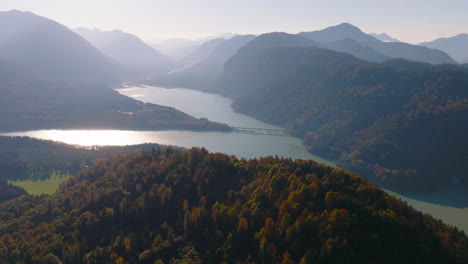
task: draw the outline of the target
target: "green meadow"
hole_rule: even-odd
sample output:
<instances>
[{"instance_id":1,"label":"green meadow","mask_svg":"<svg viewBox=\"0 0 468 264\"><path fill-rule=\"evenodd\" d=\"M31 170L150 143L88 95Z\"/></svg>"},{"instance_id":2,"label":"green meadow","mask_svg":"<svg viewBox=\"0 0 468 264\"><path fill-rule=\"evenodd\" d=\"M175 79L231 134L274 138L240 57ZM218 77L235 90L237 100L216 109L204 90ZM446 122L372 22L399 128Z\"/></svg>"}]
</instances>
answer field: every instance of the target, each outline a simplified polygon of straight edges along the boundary
<instances>
[{"instance_id":1,"label":"green meadow","mask_svg":"<svg viewBox=\"0 0 468 264\"><path fill-rule=\"evenodd\" d=\"M8 181L12 184L21 187L26 190L29 194L33 195L50 194L55 193L60 184L71 176L67 174L54 174L51 178L44 180L30 180L12 181Z\"/></svg>"}]
</instances>

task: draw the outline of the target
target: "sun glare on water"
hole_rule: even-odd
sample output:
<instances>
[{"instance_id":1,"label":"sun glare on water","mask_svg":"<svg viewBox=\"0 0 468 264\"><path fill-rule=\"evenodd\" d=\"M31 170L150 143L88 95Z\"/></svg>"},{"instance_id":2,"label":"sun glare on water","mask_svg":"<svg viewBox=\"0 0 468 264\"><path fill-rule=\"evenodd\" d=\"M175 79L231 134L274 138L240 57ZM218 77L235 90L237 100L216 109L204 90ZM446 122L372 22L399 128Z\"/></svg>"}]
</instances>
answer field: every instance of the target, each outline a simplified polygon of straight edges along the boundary
<instances>
[{"instance_id":1,"label":"sun glare on water","mask_svg":"<svg viewBox=\"0 0 468 264\"><path fill-rule=\"evenodd\" d=\"M107 146L130 145L147 143L146 139L134 131L105 130L43 130L41 131L34 131L34 137L42 139L58 141L69 144L85 146L92 146L96 145L103 146ZM11 136L33 136L26 132L19 132L17 133L10 133Z\"/></svg>"}]
</instances>

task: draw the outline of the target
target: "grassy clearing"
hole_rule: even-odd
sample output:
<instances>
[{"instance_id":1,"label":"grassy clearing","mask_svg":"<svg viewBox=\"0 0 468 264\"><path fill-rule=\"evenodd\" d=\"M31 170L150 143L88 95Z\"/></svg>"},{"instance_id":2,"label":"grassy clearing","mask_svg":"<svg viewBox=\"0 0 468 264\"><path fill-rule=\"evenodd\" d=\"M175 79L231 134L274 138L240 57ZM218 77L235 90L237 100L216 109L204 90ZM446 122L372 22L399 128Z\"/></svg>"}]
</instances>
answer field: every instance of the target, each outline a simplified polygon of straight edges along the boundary
<instances>
[{"instance_id":1,"label":"grassy clearing","mask_svg":"<svg viewBox=\"0 0 468 264\"><path fill-rule=\"evenodd\" d=\"M70 177L72 175L60 175L54 174L50 179L39 181L32 180L12 181L8 181L12 184L21 187L27 191L30 194L34 195L49 194L55 193L55 192L61 183Z\"/></svg>"}]
</instances>

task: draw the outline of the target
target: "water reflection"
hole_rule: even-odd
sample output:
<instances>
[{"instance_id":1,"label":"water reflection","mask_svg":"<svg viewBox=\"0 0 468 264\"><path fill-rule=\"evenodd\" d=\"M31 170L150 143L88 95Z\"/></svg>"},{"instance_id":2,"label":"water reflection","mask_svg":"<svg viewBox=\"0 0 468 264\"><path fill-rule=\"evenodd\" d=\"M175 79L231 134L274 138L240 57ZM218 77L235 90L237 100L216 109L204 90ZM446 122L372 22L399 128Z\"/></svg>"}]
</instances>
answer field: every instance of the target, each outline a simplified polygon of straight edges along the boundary
<instances>
[{"instance_id":1,"label":"water reflection","mask_svg":"<svg viewBox=\"0 0 468 264\"><path fill-rule=\"evenodd\" d=\"M214 94L183 88L174 88L170 89L158 87L146 86L141 87L128 87L116 90L122 94L146 102L173 107L181 111L198 118L204 117L216 122L226 123L232 126L277 129L281 128L264 122L263 122L249 116L234 112L230 106L232 102L230 99Z\"/></svg>"},{"instance_id":2,"label":"water reflection","mask_svg":"<svg viewBox=\"0 0 468 264\"><path fill-rule=\"evenodd\" d=\"M312 159L328 165L333 166L334 164L317 156L309 154L298 138L263 135L259 135L236 133L210 132L172 131L130 131L108 130L41 130L39 131L34 131L7 133L2 134L8 136L27 136L35 138L58 141L70 144L86 146L101 145L101 146L112 145L131 145L147 143L156 143L164 145L171 145L189 148L192 147L204 147L213 152L222 152L231 155L235 155L241 158L251 158L274 155L296 159Z\"/></svg>"}]
</instances>

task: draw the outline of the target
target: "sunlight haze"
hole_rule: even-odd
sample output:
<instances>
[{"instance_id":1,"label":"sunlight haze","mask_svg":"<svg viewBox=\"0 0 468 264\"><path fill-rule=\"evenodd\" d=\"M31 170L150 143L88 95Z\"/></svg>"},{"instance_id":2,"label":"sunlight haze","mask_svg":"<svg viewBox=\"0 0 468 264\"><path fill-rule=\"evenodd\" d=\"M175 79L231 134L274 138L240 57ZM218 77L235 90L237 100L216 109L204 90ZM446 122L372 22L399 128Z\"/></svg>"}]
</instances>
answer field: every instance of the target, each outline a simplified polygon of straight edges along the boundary
<instances>
[{"instance_id":1,"label":"sunlight haze","mask_svg":"<svg viewBox=\"0 0 468 264\"><path fill-rule=\"evenodd\" d=\"M79 0L1 0L0 10L6 11L12 9L32 12L55 20L71 28L81 27L96 28L104 30L120 29L137 35L148 42L155 42L172 38L188 38L195 39L227 32L246 34L258 34L274 31L293 33L316 30L345 22L351 23L368 33L379 33L384 32L398 39L411 43L429 41L441 36L447 37L468 31L468 17L465 12L468 8L468 1L460 0L441 1L437 0L385 0L381 1L367 0L319 0L295 0L286 2L281 0L231 1L205 0L194 1L168 0Z\"/></svg>"}]
</instances>

